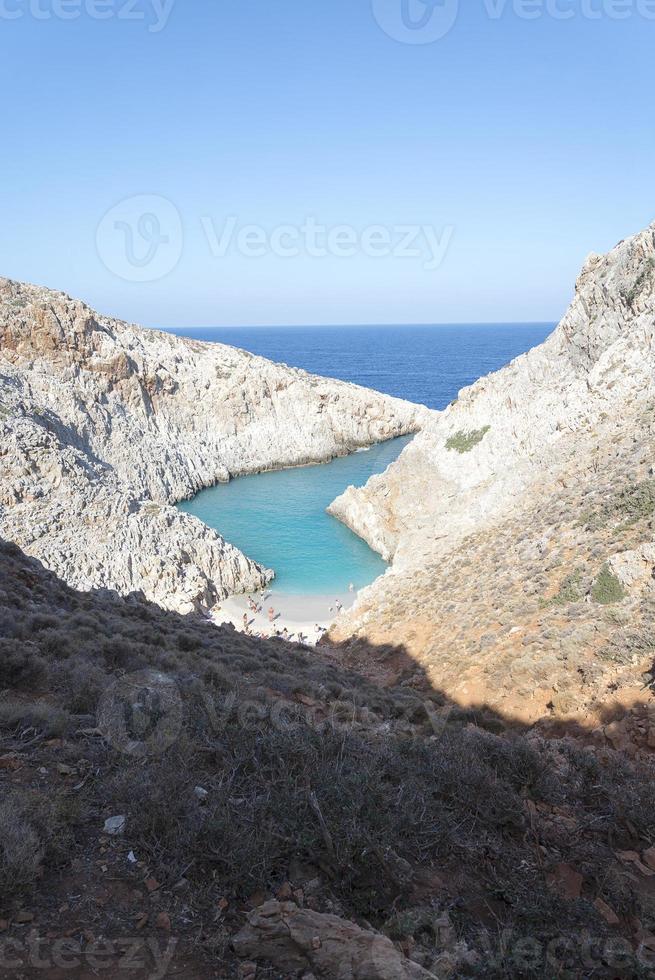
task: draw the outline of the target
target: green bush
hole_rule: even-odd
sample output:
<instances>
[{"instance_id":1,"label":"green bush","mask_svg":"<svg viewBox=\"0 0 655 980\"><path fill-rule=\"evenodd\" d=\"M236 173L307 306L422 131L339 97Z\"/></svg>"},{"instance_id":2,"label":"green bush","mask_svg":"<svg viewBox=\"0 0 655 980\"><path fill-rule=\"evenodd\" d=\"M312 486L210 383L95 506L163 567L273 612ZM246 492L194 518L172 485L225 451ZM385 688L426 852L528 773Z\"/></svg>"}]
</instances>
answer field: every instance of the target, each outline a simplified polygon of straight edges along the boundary
<instances>
[{"instance_id":1,"label":"green bush","mask_svg":"<svg viewBox=\"0 0 655 980\"><path fill-rule=\"evenodd\" d=\"M620 494L617 504L617 509L628 525L634 524L640 520L652 517L655 512L655 481L649 480L629 487Z\"/></svg>"},{"instance_id":2,"label":"green bush","mask_svg":"<svg viewBox=\"0 0 655 980\"><path fill-rule=\"evenodd\" d=\"M488 425L480 429L469 431L460 430L448 439L446 443L446 448L450 450L455 450L460 453L465 453L471 451L475 446L479 444L490 429Z\"/></svg>"},{"instance_id":3,"label":"green bush","mask_svg":"<svg viewBox=\"0 0 655 980\"><path fill-rule=\"evenodd\" d=\"M621 521L621 528L626 529L643 520L651 519L655 514L655 480L647 480L639 483L630 484L626 486L609 500L598 510L589 509L581 515L578 526L587 527L591 530L599 530L617 521Z\"/></svg>"},{"instance_id":4,"label":"green bush","mask_svg":"<svg viewBox=\"0 0 655 980\"><path fill-rule=\"evenodd\" d=\"M581 574L579 570L567 576L563 581L557 594L546 600L541 601L542 608L547 608L553 606L561 606L578 601L582 598L581 585Z\"/></svg>"},{"instance_id":5,"label":"green bush","mask_svg":"<svg viewBox=\"0 0 655 980\"><path fill-rule=\"evenodd\" d=\"M625 596L625 592L621 583L617 577L612 574L607 563L602 568L597 577L592 588L592 598L598 603L606 605L621 601Z\"/></svg>"}]
</instances>

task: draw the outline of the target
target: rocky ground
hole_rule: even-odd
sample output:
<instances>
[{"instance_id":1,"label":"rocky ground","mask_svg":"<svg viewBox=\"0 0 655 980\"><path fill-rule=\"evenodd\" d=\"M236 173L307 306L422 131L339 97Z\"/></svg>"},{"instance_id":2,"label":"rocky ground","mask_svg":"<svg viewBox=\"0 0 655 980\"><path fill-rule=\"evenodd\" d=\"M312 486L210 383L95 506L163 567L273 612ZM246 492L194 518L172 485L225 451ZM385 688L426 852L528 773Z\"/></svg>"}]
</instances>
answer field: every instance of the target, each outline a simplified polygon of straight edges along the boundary
<instances>
[{"instance_id":1,"label":"rocky ground","mask_svg":"<svg viewBox=\"0 0 655 980\"><path fill-rule=\"evenodd\" d=\"M223 345L203 344L140 328L98 314L62 293L0 279L0 531L78 588L111 588L125 595L136 591L166 607L180 610L209 609L226 594L262 587L271 575L194 518L181 514L171 505L216 482L244 473L326 460L374 442L417 431L428 410L351 385L315 377Z\"/></svg>"}]
</instances>

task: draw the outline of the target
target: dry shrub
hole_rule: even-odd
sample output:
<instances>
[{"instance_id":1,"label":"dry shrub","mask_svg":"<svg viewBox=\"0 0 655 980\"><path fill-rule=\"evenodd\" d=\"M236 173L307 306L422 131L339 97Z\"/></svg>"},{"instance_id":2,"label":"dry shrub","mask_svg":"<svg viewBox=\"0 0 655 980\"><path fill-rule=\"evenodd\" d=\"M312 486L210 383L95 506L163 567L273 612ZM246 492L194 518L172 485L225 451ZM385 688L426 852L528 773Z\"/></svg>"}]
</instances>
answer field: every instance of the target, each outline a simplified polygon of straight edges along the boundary
<instances>
[{"instance_id":1,"label":"dry shrub","mask_svg":"<svg viewBox=\"0 0 655 980\"><path fill-rule=\"evenodd\" d=\"M0 894L5 900L12 896L23 892L33 885L40 873L41 864L45 854L45 849L36 829L27 822L14 795L0 802Z\"/></svg>"},{"instance_id":2,"label":"dry shrub","mask_svg":"<svg viewBox=\"0 0 655 980\"><path fill-rule=\"evenodd\" d=\"M47 737L62 736L67 730L70 724L70 717L67 712L58 707L42 701L27 701L11 698L0 702L0 731L7 732L16 732L19 736L24 730L29 730Z\"/></svg>"},{"instance_id":3,"label":"dry shrub","mask_svg":"<svg viewBox=\"0 0 655 980\"><path fill-rule=\"evenodd\" d=\"M76 807L65 795L55 799L45 798L42 794L20 788L13 788L0 803L0 911L7 911L18 901L28 897L43 872L44 867L69 861L72 846L71 823L78 818Z\"/></svg>"}]
</instances>

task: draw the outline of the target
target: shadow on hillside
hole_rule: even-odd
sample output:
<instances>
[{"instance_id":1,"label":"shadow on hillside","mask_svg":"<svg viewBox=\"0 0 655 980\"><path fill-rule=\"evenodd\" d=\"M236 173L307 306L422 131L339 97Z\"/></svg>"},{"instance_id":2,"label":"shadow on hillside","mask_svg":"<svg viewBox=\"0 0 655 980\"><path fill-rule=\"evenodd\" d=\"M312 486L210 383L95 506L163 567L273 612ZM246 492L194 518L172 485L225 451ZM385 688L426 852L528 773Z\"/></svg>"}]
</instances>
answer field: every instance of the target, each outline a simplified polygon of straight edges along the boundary
<instances>
[{"instance_id":1,"label":"shadow on hillside","mask_svg":"<svg viewBox=\"0 0 655 980\"><path fill-rule=\"evenodd\" d=\"M343 651L323 645L311 650L279 640L259 640L193 616L168 612L136 595L123 599L105 591L77 592L12 545L0 542L0 774L0 789L9 806L0 806L0 919L13 920L28 895L42 930L59 929L62 908L67 929L119 937L154 928L151 908L158 912L159 936L171 927L197 958L206 955L232 965L222 975L237 976L229 943L248 909L283 893L312 910L369 923L420 952L429 966L444 949L478 949L478 960L456 962L454 976L563 976L566 962L527 973L498 940L505 929L545 951L553 940L571 942L574 958L584 955L579 936L632 938L650 918L650 899L622 856L636 869L655 838L655 782L650 765L607 750L600 759L585 746L526 736L526 726L484 704L464 707L446 699L402 646L357 645L357 660L368 668L393 665L394 684L378 683L340 661ZM102 832L105 819L123 815L125 827L117 837ZM494 955L501 966L486 975L468 967ZM588 729L567 725L566 734L588 739ZM135 928L134 894L146 906ZM65 901L68 894L83 895L72 910ZM28 862L23 839L38 858ZM189 976L210 975L196 964ZM583 975L576 958L571 975Z\"/></svg>"},{"instance_id":2,"label":"shadow on hillside","mask_svg":"<svg viewBox=\"0 0 655 980\"><path fill-rule=\"evenodd\" d=\"M405 718L416 730L442 729L444 717L448 724L473 725L494 733L524 733L537 725L550 735L588 738L591 730L578 722L548 714L532 725L483 703L462 706L431 683L423 667L412 658L403 644L372 645L364 638L335 646L324 640L316 647L308 647L279 639L263 639L242 634L230 626L217 627L199 614L184 615L163 609L136 592L124 598L104 588L87 592L76 591L14 545L0 540L0 570L5 594L0 596L0 640L3 657L0 661L0 692L42 693L48 702L57 701L74 714L93 712L102 693L113 678L145 670L157 670L172 677L186 690L199 681L219 693L251 698L254 693L270 701L276 698L313 708L352 704L355 714L366 709L385 720ZM635 710L643 710L643 701L630 706L612 700L598 709L595 724L611 724Z\"/></svg>"},{"instance_id":3,"label":"shadow on hillside","mask_svg":"<svg viewBox=\"0 0 655 980\"><path fill-rule=\"evenodd\" d=\"M653 700L655 680L643 685L644 698L627 703L614 696L610 682L606 701L593 704L593 722L586 724L572 714L558 713L552 706L536 719L526 722L524 718L499 709L484 701L463 704L452 698L430 680L425 669L408 650L404 644L371 643L366 636L358 635L353 638L333 643L328 638L319 644L319 649L344 668L361 674L368 679L377 678L377 684L386 689L409 689L439 703L450 711L452 720L460 719L493 732L525 733L536 728L543 734L554 738L567 736L587 740L601 728L620 721L635 712L642 716L649 701ZM645 656L645 672L655 679L655 659L649 663ZM647 749L645 734L642 741Z\"/></svg>"}]
</instances>

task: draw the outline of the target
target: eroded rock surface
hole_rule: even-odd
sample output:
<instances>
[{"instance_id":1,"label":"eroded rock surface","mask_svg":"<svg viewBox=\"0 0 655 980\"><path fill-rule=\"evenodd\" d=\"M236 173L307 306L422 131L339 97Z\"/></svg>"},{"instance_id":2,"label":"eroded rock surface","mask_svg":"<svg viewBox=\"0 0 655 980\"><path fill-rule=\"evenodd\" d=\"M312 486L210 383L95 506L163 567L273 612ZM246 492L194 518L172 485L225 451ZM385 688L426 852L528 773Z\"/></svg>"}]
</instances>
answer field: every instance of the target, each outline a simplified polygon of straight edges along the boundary
<instances>
[{"instance_id":1,"label":"eroded rock surface","mask_svg":"<svg viewBox=\"0 0 655 980\"><path fill-rule=\"evenodd\" d=\"M259 588L271 575L193 517L179 513L172 504L230 476L326 460L374 442L417 431L428 410L352 385L320 378L221 344L204 344L133 326L96 313L83 303L57 292L0 278L0 531L78 588L109 587L123 594L138 592L166 607L181 610L209 608L228 593Z\"/></svg>"}]
</instances>

